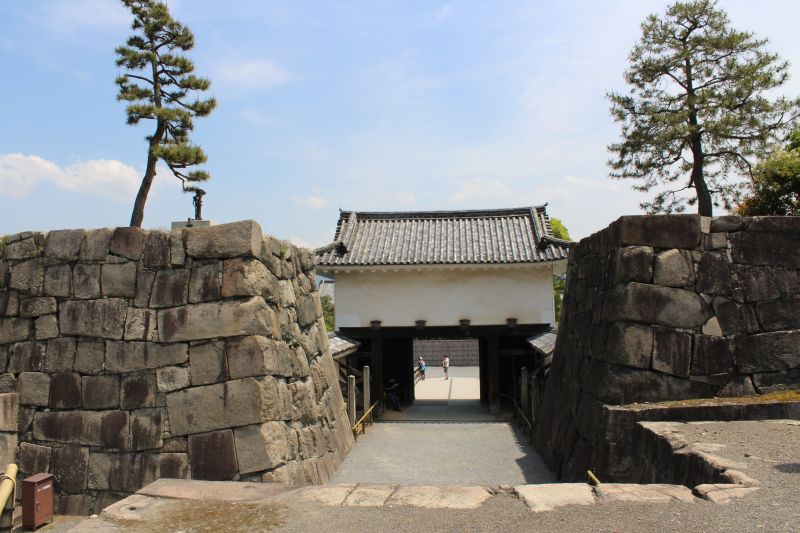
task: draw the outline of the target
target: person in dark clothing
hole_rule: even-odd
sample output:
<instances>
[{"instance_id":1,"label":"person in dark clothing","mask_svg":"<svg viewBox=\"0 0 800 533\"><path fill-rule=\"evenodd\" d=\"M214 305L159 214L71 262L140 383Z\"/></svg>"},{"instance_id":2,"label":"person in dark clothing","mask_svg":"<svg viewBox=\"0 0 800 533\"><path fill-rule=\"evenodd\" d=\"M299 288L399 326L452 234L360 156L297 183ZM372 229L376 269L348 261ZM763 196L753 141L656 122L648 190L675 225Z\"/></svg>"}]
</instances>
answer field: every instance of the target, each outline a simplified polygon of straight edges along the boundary
<instances>
[{"instance_id":1,"label":"person in dark clothing","mask_svg":"<svg viewBox=\"0 0 800 533\"><path fill-rule=\"evenodd\" d=\"M388 407L392 409L397 411L401 411L399 394L399 387L396 379L391 378L388 383L384 390L385 392L385 399Z\"/></svg>"}]
</instances>

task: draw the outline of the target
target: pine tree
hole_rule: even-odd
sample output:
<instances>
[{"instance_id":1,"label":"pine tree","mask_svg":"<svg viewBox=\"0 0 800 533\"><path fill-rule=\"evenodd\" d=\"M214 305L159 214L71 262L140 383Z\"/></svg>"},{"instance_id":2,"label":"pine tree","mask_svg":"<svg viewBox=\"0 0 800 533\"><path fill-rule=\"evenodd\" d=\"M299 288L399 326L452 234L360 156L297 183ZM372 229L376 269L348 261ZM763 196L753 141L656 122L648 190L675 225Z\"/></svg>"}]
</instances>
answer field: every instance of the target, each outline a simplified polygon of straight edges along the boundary
<instances>
[{"instance_id":1,"label":"pine tree","mask_svg":"<svg viewBox=\"0 0 800 533\"><path fill-rule=\"evenodd\" d=\"M700 215L711 216L714 205L730 208L738 193L738 186L728 178L734 173L747 176L752 174L751 161L765 153L769 145L784 137L798 113L798 100L768 99L765 93L782 85L787 79L788 64L763 48L768 41L731 28L726 13L718 9L714 0L692 0L671 5L663 17L651 14L642 24L642 39L631 51L625 79L630 88L628 94L609 93L612 115L622 126L622 140L608 147L615 157L610 162L613 178L633 178L641 181L634 189L642 191L658 190L654 200L640 205L649 212L683 212L686 203L697 203Z\"/></svg>"},{"instance_id":2,"label":"pine tree","mask_svg":"<svg viewBox=\"0 0 800 533\"><path fill-rule=\"evenodd\" d=\"M190 143L189 133L193 128L193 118L207 116L216 106L216 99L187 99L191 91L206 91L210 86L210 80L193 75L194 63L181 53L193 49L195 37L186 26L173 19L164 3L153 0L121 0L134 16L131 28L136 32L127 40L126 45L116 48L116 65L128 71L115 79L119 88L118 99L130 102L126 108L128 125L137 125L142 119L155 120L155 133L147 137L148 149L146 169L134 204L130 226L142 227L145 203L155 175L158 159L162 160L177 178L181 180L184 191L203 194L202 190L191 184L208 180L209 175L206 171L186 169L205 162L207 158L201 147Z\"/></svg>"}]
</instances>

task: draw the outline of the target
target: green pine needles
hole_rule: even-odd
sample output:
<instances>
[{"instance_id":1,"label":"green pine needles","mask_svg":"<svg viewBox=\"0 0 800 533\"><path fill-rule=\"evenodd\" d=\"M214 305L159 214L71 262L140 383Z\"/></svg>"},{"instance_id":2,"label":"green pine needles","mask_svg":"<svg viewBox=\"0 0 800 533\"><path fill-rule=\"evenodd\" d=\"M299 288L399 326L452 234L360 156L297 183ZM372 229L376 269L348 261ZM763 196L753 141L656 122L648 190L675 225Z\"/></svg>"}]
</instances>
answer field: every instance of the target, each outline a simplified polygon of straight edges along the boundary
<instances>
[{"instance_id":1,"label":"green pine needles","mask_svg":"<svg viewBox=\"0 0 800 533\"><path fill-rule=\"evenodd\" d=\"M185 192L202 192L194 184L208 180L210 176L207 171L187 169L206 162L207 157L201 147L191 144L188 133L193 130L193 118L207 116L216 106L215 98L188 97L192 92L209 90L210 80L194 75L194 63L182 54L194 47L194 36L186 26L173 19L164 3L152 0L121 0L133 15L132 29L136 32L129 37L125 45L116 48L116 65L128 70L115 80L119 87L118 100L129 102L126 108L128 124L135 125L144 119L156 121L155 132L146 138L148 142L148 153L145 173L134 204L130 226L141 227L144 216L144 208L156 171L156 165L159 159L165 163L176 177L181 180Z\"/></svg>"}]
</instances>

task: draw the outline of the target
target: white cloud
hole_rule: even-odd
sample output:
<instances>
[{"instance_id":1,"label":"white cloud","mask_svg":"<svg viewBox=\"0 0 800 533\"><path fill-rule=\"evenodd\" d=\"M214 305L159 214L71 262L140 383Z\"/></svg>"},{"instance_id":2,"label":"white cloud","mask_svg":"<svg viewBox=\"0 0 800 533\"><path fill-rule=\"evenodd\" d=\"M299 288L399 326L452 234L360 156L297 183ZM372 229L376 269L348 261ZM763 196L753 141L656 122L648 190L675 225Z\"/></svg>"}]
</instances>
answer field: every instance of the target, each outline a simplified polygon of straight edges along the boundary
<instances>
[{"instance_id":1,"label":"white cloud","mask_svg":"<svg viewBox=\"0 0 800 533\"><path fill-rule=\"evenodd\" d=\"M394 192L390 194L391 200L396 203L402 205L412 205L416 203L417 199L415 193L405 192Z\"/></svg>"},{"instance_id":2,"label":"white cloud","mask_svg":"<svg viewBox=\"0 0 800 533\"><path fill-rule=\"evenodd\" d=\"M40 182L50 183L63 190L77 191L106 197L118 202L129 202L135 195L141 182L142 174L139 170L117 160L92 160L76 163L61 167L51 161L38 156L19 153L0 154L0 195L15 198L22 198L30 195ZM176 182L165 169L159 168L153 188L153 193L166 186L176 187Z\"/></svg>"},{"instance_id":3,"label":"white cloud","mask_svg":"<svg viewBox=\"0 0 800 533\"><path fill-rule=\"evenodd\" d=\"M488 181L484 181L478 178L460 182L458 190L451 197L457 201L463 201L479 199L488 199L506 196L510 193L509 187L504 183L498 180Z\"/></svg>"},{"instance_id":4,"label":"white cloud","mask_svg":"<svg viewBox=\"0 0 800 533\"><path fill-rule=\"evenodd\" d=\"M289 239L290 242L297 246L302 248L313 249L317 247L306 240L298 236L291 236Z\"/></svg>"},{"instance_id":5,"label":"white cloud","mask_svg":"<svg viewBox=\"0 0 800 533\"><path fill-rule=\"evenodd\" d=\"M87 28L109 29L129 26L132 18L130 14L119 2L112 0L56 0L43 5L39 19L44 25L59 33L75 32Z\"/></svg>"},{"instance_id":6,"label":"white cloud","mask_svg":"<svg viewBox=\"0 0 800 533\"><path fill-rule=\"evenodd\" d=\"M237 113L239 117L248 122L259 125L268 126L274 125L275 123L274 119L262 112L253 108L244 108Z\"/></svg>"},{"instance_id":7,"label":"white cloud","mask_svg":"<svg viewBox=\"0 0 800 533\"><path fill-rule=\"evenodd\" d=\"M320 209L328 204L328 200L321 193L320 189L315 186L312 190L312 194L302 197L293 197L292 199L294 203L302 207L313 209Z\"/></svg>"},{"instance_id":8,"label":"white cloud","mask_svg":"<svg viewBox=\"0 0 800 533\"><path fill-rule=\"evenodd\" d=\"M610 179L598 180L593 180L575 177L573 176L568 176L563 179L569 185L586 189L601 190L620 190L623 188L618 184Z\"/></svg>"},{"instance_id":9,"label":"white cloud","mask_svg":"<svg viewBox=\"0 0 800 533\"><path fill-rule=\"evenodd\" d=\"M272 62L263 60L244 60L237 62L224 62L217 67L217 75L216 79L223 83L245 89L266 89L296 80L295 74Z\"/></svg>"}]
</instances>

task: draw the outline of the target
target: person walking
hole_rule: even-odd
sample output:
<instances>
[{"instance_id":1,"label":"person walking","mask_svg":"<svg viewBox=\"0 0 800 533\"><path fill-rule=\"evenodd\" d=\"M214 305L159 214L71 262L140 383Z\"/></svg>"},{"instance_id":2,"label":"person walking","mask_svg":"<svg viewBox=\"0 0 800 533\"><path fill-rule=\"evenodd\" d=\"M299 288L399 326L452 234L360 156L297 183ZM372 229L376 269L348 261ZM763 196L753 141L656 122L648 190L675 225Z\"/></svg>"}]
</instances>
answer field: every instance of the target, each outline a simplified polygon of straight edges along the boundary
<instances>
[{"instance_id":1,"label":"person walking","mask_svg":"<svg viewBox=\"0 0 800 533\"><path fill-rule=\"evenodd\" d=\"M421 376L421 380L424 380L426 376L426 364L422 356L420 355L418 359L418 368Z\"/></svg>"},{"instance_id":2,"label":"person walking","mask_svg":"<svg viewBox=\"0 0 800 533\"><path fill-rule=\"evenodd\" d=\"M445 377L444 379L447 380L449 379L448 373L450 364L450 361L448 356L444 356L442 360L442 365Z\"/></svg>"}]
</instances>

